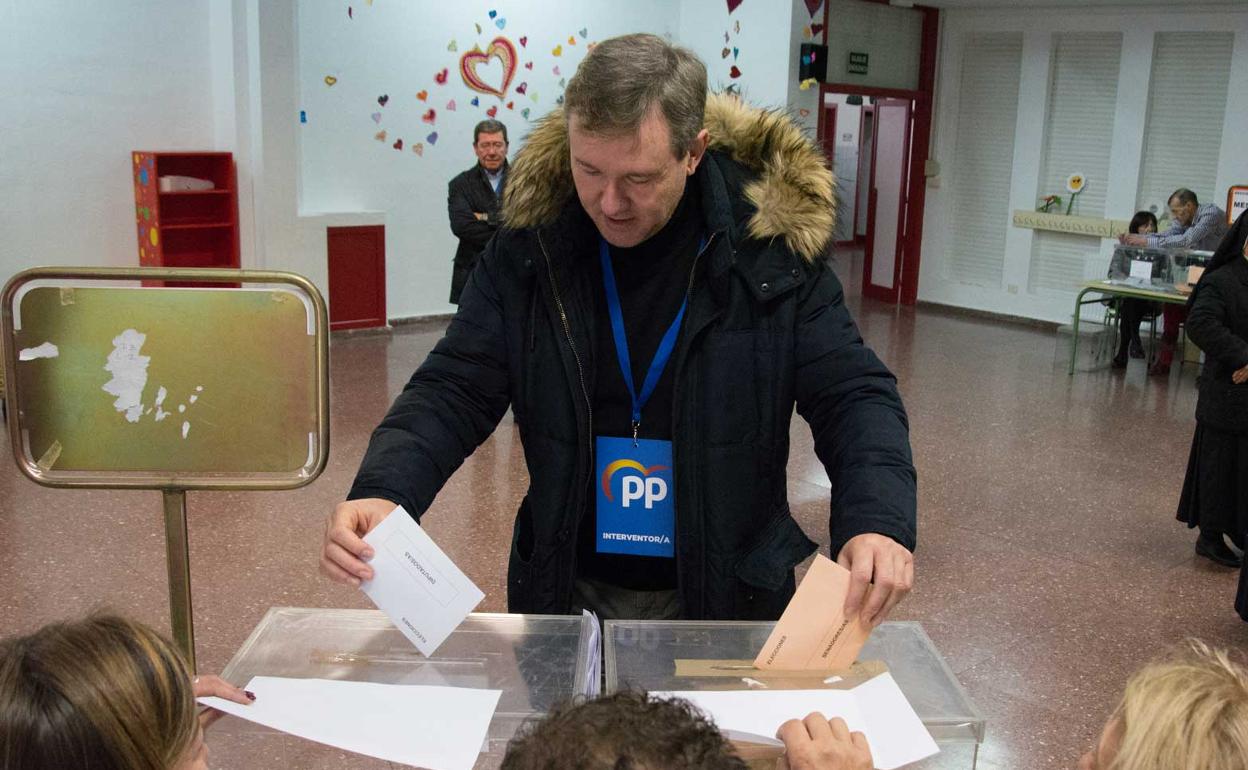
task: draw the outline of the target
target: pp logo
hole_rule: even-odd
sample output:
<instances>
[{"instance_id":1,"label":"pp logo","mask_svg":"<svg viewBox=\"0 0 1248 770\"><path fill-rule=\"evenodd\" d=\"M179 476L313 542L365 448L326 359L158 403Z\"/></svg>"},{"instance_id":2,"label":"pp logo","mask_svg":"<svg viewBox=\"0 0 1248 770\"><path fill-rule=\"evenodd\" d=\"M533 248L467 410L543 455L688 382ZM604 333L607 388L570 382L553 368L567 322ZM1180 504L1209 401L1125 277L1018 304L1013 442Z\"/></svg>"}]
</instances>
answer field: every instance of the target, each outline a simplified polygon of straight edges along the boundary
<instances>
[{"instance_id":1,"label":"pp logo","mask_svg":"<svg viewBox=\"0 0 1248 770\"><path fill-rule=\"evenodd\" d=\"M667 470L667 466L657 465L647 468L635 460L623 459L610 463L604 470L601 481L603 493L609 501L614 502L614 497L611 486L612 477L620 470L628 469L640 472L640 476L632 474L622 476L620 506L626 509L640 500L645 509L653 509L654 505L665 500L669 494L668 484L664 479L653 474Z\"/></svg>"}]
</instances>

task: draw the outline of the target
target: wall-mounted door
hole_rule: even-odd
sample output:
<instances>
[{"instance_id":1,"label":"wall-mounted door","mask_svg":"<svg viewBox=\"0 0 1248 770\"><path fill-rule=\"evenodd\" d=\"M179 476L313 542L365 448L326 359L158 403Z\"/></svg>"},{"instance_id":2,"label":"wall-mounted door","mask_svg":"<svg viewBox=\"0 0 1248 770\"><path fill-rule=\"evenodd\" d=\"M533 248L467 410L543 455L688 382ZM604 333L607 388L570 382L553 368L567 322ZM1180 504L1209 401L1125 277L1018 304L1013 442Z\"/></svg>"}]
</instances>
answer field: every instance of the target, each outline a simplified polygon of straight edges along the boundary
<instances>
[{"instance_id":1,"label":"wall-mounted door","mask_svg":"<svg viewBox=\"0 0 1248 770\"><path fill-rule=\"evenodd\" d=\"M911 130L911 104L909 100L882 99L876 101L875 108L867 237L864 259L863 290L865 296L896 303L899 298L899 281L904 247Z\"/></svg>"}]
</instances>

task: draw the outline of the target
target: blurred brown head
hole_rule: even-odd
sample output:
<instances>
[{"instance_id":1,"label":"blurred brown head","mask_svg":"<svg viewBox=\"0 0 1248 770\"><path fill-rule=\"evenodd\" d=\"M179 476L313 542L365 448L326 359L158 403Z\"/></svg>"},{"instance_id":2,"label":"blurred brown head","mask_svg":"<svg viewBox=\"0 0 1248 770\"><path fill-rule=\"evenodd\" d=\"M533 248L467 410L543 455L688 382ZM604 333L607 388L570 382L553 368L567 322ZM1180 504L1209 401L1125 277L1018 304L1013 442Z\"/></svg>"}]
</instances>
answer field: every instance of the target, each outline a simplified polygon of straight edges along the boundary
<instances>
[{"instance_id":1,"label":"blurred brown head","mask_svg":"<svg viewBox=\"0 0 1248 770\"><path fill-rule=\"evenodd\" d=\"M145 626L114 616L96 616L82 621L50 625L30 635L0 641L0 767L4 770L65 770L71 768L98 770L168 770L178 764L198 733L196 710L188 668L171 643Z\"/></svg>"},{"instance_id":2,"label":"blurred brown head","mask_svg":"<svg viewBox=\"0 0 1248 770\"><path fill-rule=\"evenodd\" d=\"M556 769L600 770L745 770L746 766L715 726L700 714L686 701L654 699L643 693L622 692L583 702L571 702L555 707L545 718L523 730L511 743L502 764L502 770L552 770Z\"/></svg>"}]
</instances>

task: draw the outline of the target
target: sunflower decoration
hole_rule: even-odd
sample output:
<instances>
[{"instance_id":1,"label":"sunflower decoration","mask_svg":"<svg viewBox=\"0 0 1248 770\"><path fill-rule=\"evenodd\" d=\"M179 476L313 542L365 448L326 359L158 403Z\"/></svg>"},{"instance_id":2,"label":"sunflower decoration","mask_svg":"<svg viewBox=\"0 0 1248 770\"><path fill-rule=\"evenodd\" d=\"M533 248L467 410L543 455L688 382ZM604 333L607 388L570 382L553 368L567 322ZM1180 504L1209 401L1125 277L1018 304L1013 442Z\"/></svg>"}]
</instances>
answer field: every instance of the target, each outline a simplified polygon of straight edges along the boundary
<instances>
[{"instance_id":1,"label":"sunflower decoration","mask_svg":"<svg viewBox=\"0 0 1248 770\"><path fill-rule=\"evenodd\" d=\"M1073 173L1066 178L1066 188L1070 195L1066 210L1066 215L1070 215L1073 209L1076 197L1086 188L1087 180L1086 176L1081 173Z\"/></svg>"}]
</instances>

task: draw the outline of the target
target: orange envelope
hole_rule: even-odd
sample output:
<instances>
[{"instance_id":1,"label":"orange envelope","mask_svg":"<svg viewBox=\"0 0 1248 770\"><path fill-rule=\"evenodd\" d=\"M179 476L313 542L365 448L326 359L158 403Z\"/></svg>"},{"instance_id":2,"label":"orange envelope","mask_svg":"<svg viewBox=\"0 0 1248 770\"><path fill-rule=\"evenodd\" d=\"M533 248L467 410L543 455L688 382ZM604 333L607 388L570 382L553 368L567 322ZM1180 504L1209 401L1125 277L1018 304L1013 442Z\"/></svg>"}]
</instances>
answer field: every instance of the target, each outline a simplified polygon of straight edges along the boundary
<instances>
[{"instance_id":1,"label":"orange envelope","mask_svg":"<svg viewBox=\"0 0 1248 770\"><path fill-rule=\"evenodd\" d=\"M834 670L849 667L855 660L872 629L858 617L847 619L842 611L851 582L850 571L821 555L816 555L815 559L767 641L754 661L755 668L791 671L796 670Z\"/></svg>"}]
</instances>

